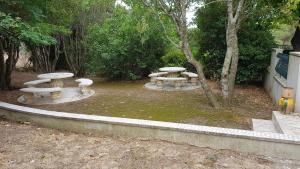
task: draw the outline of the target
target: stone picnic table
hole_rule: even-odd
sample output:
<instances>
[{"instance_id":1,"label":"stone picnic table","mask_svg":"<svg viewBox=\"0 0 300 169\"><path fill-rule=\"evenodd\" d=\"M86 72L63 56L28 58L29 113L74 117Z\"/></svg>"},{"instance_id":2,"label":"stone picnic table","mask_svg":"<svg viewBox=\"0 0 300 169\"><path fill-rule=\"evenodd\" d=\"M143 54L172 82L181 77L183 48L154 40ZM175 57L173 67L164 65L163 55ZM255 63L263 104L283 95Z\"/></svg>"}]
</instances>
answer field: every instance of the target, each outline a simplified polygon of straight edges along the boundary
<instances>
[{"instance_id":1,"label":"stone picnic table","mask_svg":"<svg viewBox=\"0 0 300 169\"><path fill-rule=\"evenodd\" d=\"M180 67L162 67L164 68L160 68L159 71L165 72L169 72L168 73L167 77L176 77L180 76L180 72L182 72L186 70L186 68Z\"/></svg>"},{"instance_id":2,"label":"stone picnic table","mask_svg":"<svg viewBox=\"0 0 300 169\"><path fill-rule=\"evenodd\" d=\"M63 81L62 80L62 79L67 78L73 77L74 75L73 73L63 72L59 72L55 73L50 73L42 74L38 75L38 78L41 79L51 79L50 86L53 87L61 87L61 89L64 85Z\"/></svg>"}]
</instances>

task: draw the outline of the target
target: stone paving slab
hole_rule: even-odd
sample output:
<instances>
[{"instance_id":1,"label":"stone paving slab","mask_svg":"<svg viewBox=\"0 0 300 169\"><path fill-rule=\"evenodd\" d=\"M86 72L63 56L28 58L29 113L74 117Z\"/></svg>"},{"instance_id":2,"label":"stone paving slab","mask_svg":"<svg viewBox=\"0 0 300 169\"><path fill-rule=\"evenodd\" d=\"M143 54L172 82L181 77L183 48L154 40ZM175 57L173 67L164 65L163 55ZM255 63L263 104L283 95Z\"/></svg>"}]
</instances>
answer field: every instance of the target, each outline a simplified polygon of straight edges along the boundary
<instances>
[{"instance_id":1,"label":"stone paving slab","mask_svg":"<svg viewBox=\"0 0 300 169\"><path fill-rule=\"evenodd\" d=\"M273 113L273 121L275 125L276 129L285 134L294 135L300 136L300 117L296 116L284 115L279 112L275 111Z\"/></svg>"},{"instance_id":2,"label":"stone paving slab","mask_svg":"<svg viewBox=\"0 0 300 169\"><path fill-rule=\"evenodd\" d=\"M262 132L266 132L277 133L277 132L272 121L270 120L254 119L252 119L252 129L255 131Z\"/></svg>"}]
</instances>

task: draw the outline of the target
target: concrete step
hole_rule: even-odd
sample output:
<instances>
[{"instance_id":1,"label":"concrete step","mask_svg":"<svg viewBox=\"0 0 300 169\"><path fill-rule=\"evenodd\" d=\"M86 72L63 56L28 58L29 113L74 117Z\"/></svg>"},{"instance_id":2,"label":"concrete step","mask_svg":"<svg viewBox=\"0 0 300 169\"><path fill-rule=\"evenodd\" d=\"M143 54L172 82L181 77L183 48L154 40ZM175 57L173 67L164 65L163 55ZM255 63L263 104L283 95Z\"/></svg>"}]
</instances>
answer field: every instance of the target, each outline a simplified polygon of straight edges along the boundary
<instances>
[{"instance_id":1,"label":"concrete step","mask_svg":"<svg viewBox=\"0 0 300 169\"><path fill-rule=\"evenodd\" d=\"M296 135L300 136L300 117L296 116L288 115L284 115L277 111L273 111L272 118L272 120L274 124L276 130L281 133L292 135Z\"/></svg>"},{"instance_id":2,"label":"concrete step","mask_svg":"<svg viewBox=\"0 0 300 169\"><path fill-rule=\"evenodd\" d=\"M253 131L264 132L268 132L277 133L277 132L272 121L270 120L254 119L252 119L252 127Z\"/></svg>"}]
</instances>

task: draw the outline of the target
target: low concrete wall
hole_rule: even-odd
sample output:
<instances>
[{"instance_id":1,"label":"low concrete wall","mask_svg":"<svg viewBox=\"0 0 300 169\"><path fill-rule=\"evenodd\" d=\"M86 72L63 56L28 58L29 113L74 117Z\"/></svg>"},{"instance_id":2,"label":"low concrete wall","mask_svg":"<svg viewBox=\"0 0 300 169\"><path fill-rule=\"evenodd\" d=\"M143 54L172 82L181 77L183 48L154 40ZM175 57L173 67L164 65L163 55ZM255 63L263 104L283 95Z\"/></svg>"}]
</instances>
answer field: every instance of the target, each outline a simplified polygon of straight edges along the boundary
<instances>
[{"instance_id":1,"label":"low concrete wall","mask_svg":"<svg viewBox=\"0 0 300 169\"><path fill-rule=\"evenodd\" d=\"M89 132L104 135L126 136L133 137L139 137L153 139L159 139L179 143L185 143L201 147L208 147L216 149L229 149L237 151L277 157L281 157L300 160L300 137L282 134L257 132L244 130L232 129L185 124L132 119L88 115L59 112L36 109L0 102L0 116L3 116L8 119L16 121L28 121L46 127L85 133ZM1 111L1 109L5 109L5 111Z\"/></svg>"}]
</instances>

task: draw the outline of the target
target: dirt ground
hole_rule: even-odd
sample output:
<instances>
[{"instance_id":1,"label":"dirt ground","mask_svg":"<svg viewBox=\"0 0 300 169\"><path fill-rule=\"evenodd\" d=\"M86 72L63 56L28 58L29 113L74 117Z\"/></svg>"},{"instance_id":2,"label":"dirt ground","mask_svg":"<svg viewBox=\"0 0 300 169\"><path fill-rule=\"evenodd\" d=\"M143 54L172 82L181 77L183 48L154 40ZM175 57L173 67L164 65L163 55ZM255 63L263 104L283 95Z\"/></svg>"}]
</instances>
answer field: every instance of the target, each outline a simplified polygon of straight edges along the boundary
<instances>
[{"instance_id":1,"label":"dirt ground","mask_svg":"<svg viewBox=\"0 0 300 169\"><path fill-rule=\"evenodd\" d=\"M55 105L31 106L38 108L59 111L109 116L132 118L163 121L176 122L232 128L251 129L251 118L266 119L271 119L271 112L276 109L269 97L262 87L256 86L236 86L234 102L232 107L225 106L218 110L213 109L209 104L207 99L201 89L197 90L181 92L167 92L148 90L143 86L148 80L132 82L112 82L102 81L98 79L93 79L94 83L92 87L96 92L95 95L87 99L75 102ZM23 83L30 80L36 79L37 74L28 72L14 72L12 78L14 87L20 88L23 87ZM22 94L18 89L10 91L0 91L0 98L1 101L17 104L17 100ZM209 81L210 85L219 99L221 99L219 87L215 82ZM77 86L74 79L70 78L64 80L66 86Z\"/></svg>"},{"instance_id":2,"label":"dirt ground","mask_svg":"<svg viewBox=\"0 0 300 169\"><path fill-rule=\"evenodd\" d=\"M121 138L115 137L86 135L60 131L38 127L31 124L22 124L9 122L0 120L0 169L57 169L68 168L72 169L81 168L93 168L110 169L114 168L135 169L145 168L154 169L165 168L172 169L184 168L215 169L241 169L300 169L300 161L267 157L235 152L227 150L217 150L206 148L202 148L181 144L175 144L158 140L146 140L135 138Z\"/></svg>"}]
</instances>

